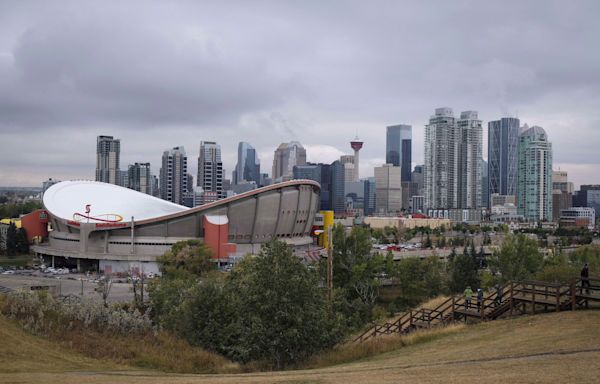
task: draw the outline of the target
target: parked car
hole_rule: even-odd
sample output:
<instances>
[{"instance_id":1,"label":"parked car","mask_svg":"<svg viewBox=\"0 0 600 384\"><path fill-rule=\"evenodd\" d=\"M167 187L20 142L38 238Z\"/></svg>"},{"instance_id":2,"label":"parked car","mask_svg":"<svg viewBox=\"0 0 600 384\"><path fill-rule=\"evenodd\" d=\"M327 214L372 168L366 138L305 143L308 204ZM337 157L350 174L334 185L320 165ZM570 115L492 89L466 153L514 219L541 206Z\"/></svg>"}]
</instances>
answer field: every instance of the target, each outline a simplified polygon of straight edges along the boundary
<instances>
[{"instance_id":1,"label":"parked car","mask_svg":"<svg viewBox=\"0 0 600 384\"><path fill-rule=\"evenodd\" d=\"M1 273L4 275L11 275L15 273L14 270L8 270Z\"/></svg>"}]
</instances>

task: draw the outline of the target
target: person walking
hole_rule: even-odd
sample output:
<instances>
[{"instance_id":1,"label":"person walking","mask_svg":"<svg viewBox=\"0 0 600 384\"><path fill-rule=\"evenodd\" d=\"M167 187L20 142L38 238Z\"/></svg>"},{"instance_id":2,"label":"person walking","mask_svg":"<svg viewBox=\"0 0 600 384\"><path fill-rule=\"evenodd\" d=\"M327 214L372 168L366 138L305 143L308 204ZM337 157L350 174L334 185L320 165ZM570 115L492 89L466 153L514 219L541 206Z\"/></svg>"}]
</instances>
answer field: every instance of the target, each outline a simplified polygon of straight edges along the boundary
<instances>
[{"instance_id":1,"label":"person walking","mask_svg":"<svg viewBox=\"0 0 600 384\"><path fill-rule=\"evenodd\" d=\"M483 302L483 290L480 288L478 288L477 291L477 311L480 313Z\"/></svg>"},{"instance_id":2,"label":"person walking","mask_svg":"<svg viewBox=\"0 0 600 384\"><path fill-rule=\"evenodd\" d=\"M581 283L581 293L583 293L583 289L585 286L586 290L586 294L590 294L589 286L590 288L589 275L589 267L588 263L585 263L580 273Z\"/></svg>"},{"instance_id":3,"label":"person walking","mask_svg":"<svg viewBox=\"0 0 600 384\"><path fill-rule=\"evenodd\" d=\"M473 292L470 286L467 286L465 290L464 291L465 307L467 310L470 309L471 300L473 293Z\"/></svg>"},{"instance_id":4,"label":"person walking","mask_svg":"<svg viewBox=\"0 0 600 384\"><path fill-rule=\"evenodd\" d=\"M496 306L497 306L501 305L502 301L503 291L502 287L500 284L496 284L495 288L496 290L496 296L494 302Z\"/></svg>"}]
</instances>

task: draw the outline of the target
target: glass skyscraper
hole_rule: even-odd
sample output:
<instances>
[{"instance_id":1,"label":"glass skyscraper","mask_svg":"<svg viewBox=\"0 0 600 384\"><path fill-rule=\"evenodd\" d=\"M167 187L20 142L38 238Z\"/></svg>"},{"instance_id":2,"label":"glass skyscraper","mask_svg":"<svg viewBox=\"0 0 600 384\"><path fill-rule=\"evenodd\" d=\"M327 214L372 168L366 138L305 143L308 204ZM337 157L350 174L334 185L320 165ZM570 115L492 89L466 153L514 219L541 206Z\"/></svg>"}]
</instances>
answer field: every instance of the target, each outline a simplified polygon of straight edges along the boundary
<instances>
[{"instance_id":1,"label":"glass skyscraper","mask_svg":"<svg viewBox=\"0 0 600 384\"><path fill-rule=\"evenodd\" d=\"M552 209L552 145L549 141L546 133L542 127L534 126L524 131L519 137L518 156L518 185L517 189L518 195L518 213L531 221L552 221Z\"/></svg>"},{"instance_id":2,"label":"glass skyscraper","mask_svg":"<svg viewBox=\"0 0 600 384\"><path fill-rule=\"evenodd\" d=\"M238 184L243 181L254 181L258 187L260 184L260 162L256 153L256 151L248 142L240 142L238 145L238 161L232 178L234 184Z\"/></svg>"},{"instance_id":3,"label":"glass skyscraper","mask_svg":"<svg viewBox=\"0 0 600 384\"><path fill-rule=\"evenodd\" d=\"M386 136L386 163L401 167L401 181L411 181L412 161L412 125L395 125L393 126L388 126Z\"/></svg>"},{"instance_id":4,"label":"glass skyscraper","mask_svg":"<svg viewBox=\"0 0 600 384\"><path fill-rule=\"evenodd\" d=\"M520 123L519 119L515 118L501 118L500 120L488 122L488 164L489 194L511 195L516 197L517 191L517 178L518 150Z\"/></svg>"}]
</instances>

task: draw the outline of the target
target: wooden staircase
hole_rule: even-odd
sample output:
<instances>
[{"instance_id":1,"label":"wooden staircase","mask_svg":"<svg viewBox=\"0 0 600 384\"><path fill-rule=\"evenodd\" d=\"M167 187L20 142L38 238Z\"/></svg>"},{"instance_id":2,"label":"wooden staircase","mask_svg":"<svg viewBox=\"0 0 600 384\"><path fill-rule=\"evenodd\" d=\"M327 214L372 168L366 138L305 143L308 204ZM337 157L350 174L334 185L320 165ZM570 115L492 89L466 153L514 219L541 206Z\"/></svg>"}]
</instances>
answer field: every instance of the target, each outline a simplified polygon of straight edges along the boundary
<instances>
[{"instance_id":1,"label":"wooden staircase","mask_svg":"<svg viewBox=\"0 0 600 384\"><path fill-rule=\"evenodd\" d=\"M534 314L555 311L575 310L589 307L590 302L600 302L600 277L589 277L589 287L583 288L581 279L572 279L567 283L550 283L538 281L523 281L506 283L502 288L503 295L501 300L497 300L496 292L486 295L478 308L475 296L472 300L470 306L467 305L464 297L460 296L451 297L433 309L424 308L407 312L394 321L374 326L355 338L353 342L361 342L380 335L395 334L407 334L415 330L436 327L441 327L457 321L486 321L495 320L503 316L511 316L529 313Z\"/></svg>"}]
</instances>

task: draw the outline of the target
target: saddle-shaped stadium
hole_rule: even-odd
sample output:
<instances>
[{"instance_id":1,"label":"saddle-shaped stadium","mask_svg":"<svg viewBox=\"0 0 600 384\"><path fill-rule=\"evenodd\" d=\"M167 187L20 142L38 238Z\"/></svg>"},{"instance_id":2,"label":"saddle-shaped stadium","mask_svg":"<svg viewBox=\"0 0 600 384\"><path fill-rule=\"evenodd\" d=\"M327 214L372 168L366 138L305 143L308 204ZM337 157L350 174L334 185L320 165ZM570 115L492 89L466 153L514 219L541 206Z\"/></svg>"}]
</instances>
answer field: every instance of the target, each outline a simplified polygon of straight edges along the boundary
<instances>
[{"instance_id":1,"label":"saddle-shaped stadium","mask_svg":"<svg viewBox=\"0 0 600 384\"><path fill-rule=\"evenodd\" d=\"M211 247L216 260L223 263L231 256L257 252L262 244L274 238L280 239L295 247L305 247L312 243L311 230L319 205L320 184L311 180L293 180L257 189L225 199L193 208L178 205L133 190L110 184L90 181L67 181L53 185L44 193L43 202L52 229L48 235L48 241L33 247L33 251L44 258L81 269L95 268L106 273L127 272L140 268L146 273L158 271L155 259L166 252L175 243L182 240L199 239Z\"/></svg>"}]
</instances>

